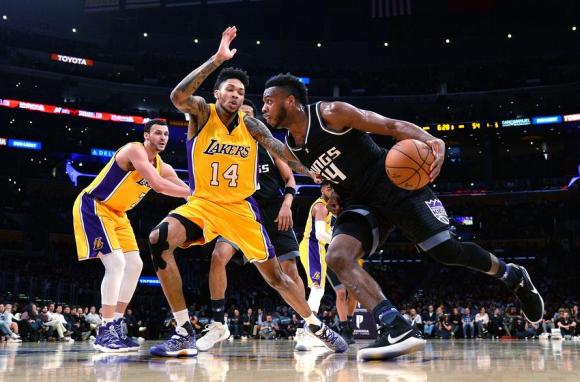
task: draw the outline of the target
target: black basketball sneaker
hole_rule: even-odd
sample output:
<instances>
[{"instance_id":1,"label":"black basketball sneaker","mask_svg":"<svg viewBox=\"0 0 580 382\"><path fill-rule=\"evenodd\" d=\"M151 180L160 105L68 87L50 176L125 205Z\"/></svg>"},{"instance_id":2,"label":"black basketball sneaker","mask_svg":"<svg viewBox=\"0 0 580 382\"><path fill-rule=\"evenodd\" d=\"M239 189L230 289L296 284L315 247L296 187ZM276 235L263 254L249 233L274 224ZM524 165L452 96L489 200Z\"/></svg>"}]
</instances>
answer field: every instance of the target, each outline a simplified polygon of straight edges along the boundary
<instances>
[{"instance_id":1,"label":"black basketball sneaker","mask_svg":"<svg viewBox=\"0 0 580 382\"><path fill-rule=\"evenodd\" d=\"M348 323L346 326L340 328L340 334L347 343L349 345L356 343L353 337L353 330Z\"/></svg>"},{"instance_id":2,"label":"black basketball sneaker","mask_svg":"<svg viewBox=\"0 0 580 382\"><path fill-rule=\"evenodd\" d=\"M544 302L541 296L533 284L527 271L524 267L512 263L508 265L513 268L521 275L521 279L514 287L513 292L520 302L522 312L527 320L535 324L540 322L542 320L544 311Z\"/></svg>"},{"instance_id":3,"label":"black basketball sneaker","mask_svg":"<svg viewBox=\"0 0 580 382\"><path fill-rule=\"evenodd\" d=\"M403 317L399 315L395 319L390 325L382 325L379 329L379 335L375 342L365 348L360 349L357 354L357 359L363 361L389 359L421 350L425 347L426 342L419 330L408 323Z\"/></svg>"}]
</instances>

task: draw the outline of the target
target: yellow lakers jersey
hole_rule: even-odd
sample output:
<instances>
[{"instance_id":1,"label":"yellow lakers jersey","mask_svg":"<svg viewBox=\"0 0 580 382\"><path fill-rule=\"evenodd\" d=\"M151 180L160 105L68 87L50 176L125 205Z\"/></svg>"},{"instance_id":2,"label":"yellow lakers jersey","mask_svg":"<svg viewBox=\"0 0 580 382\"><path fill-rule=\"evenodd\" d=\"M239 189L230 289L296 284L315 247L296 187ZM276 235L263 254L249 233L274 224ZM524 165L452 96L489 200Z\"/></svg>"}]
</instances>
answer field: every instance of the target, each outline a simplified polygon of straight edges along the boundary
<instances>
[{"instance_id":1,"label":"yellow lakers jersey","mask_svg":"<svg viewBox=\"0 0 580 382\"><path fill-rule=\"evenodd\" d=\"M137 205L142 199L151 189L145 179L136 170L126 171L119 167L116 161L117 152L104 167L90 185L84 189L84 192L92 196L111 209L122 212L128 211ZM158 154L155 159L155 166L159 174L161 174L162 160Z\"/></svg>"},{"instance_id":2,"label":"yellow lakers jersey","mask_svg":"<svg viewBox=\"0 0 580 382\"><path fill-rule=\"evenodd\" d=\"M251 196L258 187L258 176L257 172L258 148L257 143L248 130L244 122L244 113L238 110L237 123L231 132L227 128L220 119L216 111L215 104L210 104L210 115L207 122L187 144L188 165L190 184L193 196L219 203L230 203L239 202Z\"/></svg>"},{"instance_id":3,"label":"yellow lakers jersey","mask_svg":"<svg viewBox=\"0 0 580 382\"><path fill-rule=\"evenodd\" d=\"M308 240L312 241L313 243L319 241L316 237L315 230L315 219L312 213L314 206L318 204L322 204L326 207L327 203L323 198L318 198L311 206L309 210L308 219L306 223L304 232L303 241ZM325 226L327 232L331 232L331 223L332 215L329 211L325 218L326 228Z\"/></svg>"}]
</instances>

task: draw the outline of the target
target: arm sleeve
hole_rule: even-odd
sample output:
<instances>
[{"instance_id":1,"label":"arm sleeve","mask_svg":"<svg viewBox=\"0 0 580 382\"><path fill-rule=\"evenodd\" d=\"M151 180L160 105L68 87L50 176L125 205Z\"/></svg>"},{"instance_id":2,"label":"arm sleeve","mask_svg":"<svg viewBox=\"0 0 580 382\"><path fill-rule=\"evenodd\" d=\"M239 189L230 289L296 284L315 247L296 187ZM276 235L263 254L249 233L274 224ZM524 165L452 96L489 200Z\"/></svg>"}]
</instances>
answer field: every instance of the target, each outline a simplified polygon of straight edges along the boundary
<instances>
[{"instance_id":1,"label":"arm sleeve","mask_svg":"<svg viewBox=\"0 0 580 382\"><path fill-rule=\"evenodd\" d=\"M316 220L315 223L315 235L317 239L318 240L325 244L329 244L332 238L329 232L326 231L326 222L322 220Z\"/></svg>"}]
</instances>

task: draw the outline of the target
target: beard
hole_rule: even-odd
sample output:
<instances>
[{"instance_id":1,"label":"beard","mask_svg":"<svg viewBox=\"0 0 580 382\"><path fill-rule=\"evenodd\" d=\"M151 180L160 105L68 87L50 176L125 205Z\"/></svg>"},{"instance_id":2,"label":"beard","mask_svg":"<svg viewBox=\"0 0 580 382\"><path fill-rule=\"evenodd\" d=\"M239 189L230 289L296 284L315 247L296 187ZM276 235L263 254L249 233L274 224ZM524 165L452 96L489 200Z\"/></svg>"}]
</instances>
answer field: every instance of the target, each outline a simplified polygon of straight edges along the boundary
<instances>
[{"instance_id":1,"label":"beard","mask_svg":"<svg viewBox=\"0 0 580 382\"><path fill-rule=\"evenodd\" d=\"M284 129L283 125L283 121L285 121L287 116L287 112L285 108L281 108L279 112L275 119L275 126L272 127L275 129L280 130Z\"/></svg>"}]
</instances>

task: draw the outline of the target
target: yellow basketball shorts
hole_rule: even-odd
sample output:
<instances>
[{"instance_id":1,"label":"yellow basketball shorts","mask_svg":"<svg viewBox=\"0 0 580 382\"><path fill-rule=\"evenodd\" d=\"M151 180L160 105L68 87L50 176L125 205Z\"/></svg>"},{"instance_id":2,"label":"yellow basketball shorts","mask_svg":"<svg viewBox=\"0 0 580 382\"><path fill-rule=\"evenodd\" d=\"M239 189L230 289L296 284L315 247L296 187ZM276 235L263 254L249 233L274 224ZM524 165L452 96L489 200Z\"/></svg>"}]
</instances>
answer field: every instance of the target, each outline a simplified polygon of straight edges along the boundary
<instances>
[{"instance_id":1,"label":"yellow basketball shorts","mask_svg":"<svg viewBox=\"0 0 580 382\"><path fill-rule=\"evenodd\" d=\"M122 250L124 253L139 250L132 227L125 212L121 212L113 210L84 192L82 192L75 201L73 208L73 218L74 232L77 249L78 260L84 260L97 257L98 253L107 254L115 250Z\"/></svg>"},{"instance_id":2,"label":"yellow basketball shorts","mask_svg":"<svg viewBox=\"0 0 580 382\"><path fill-rule=\"evenodd\" d=\"M194 245L202 245L210 242L219 236L237 244L249 262L262 262L275 257L275 252L262 221L257 203L252 197L237 203L217 203L194 196L190 196L187 203L177 208L169 213L179 215L193 222L203 230L203 238L194 242L184 243L184 248Z\"/></svg>"},{"instance_id":3,"label":"yellow basketball shorts","mask_svg":"<svg viewBox=\"0 0 580 382\"><path fill-rule=\"evenodd\" d=\"M323 245L315 238L305 238L301 241L299 249L301 262L305 270L307 276L308 286L317 285L324 289L325 287L327 269L327 265L325 260L326 252L325 246Z\"/></svg>"}]
</instances>

